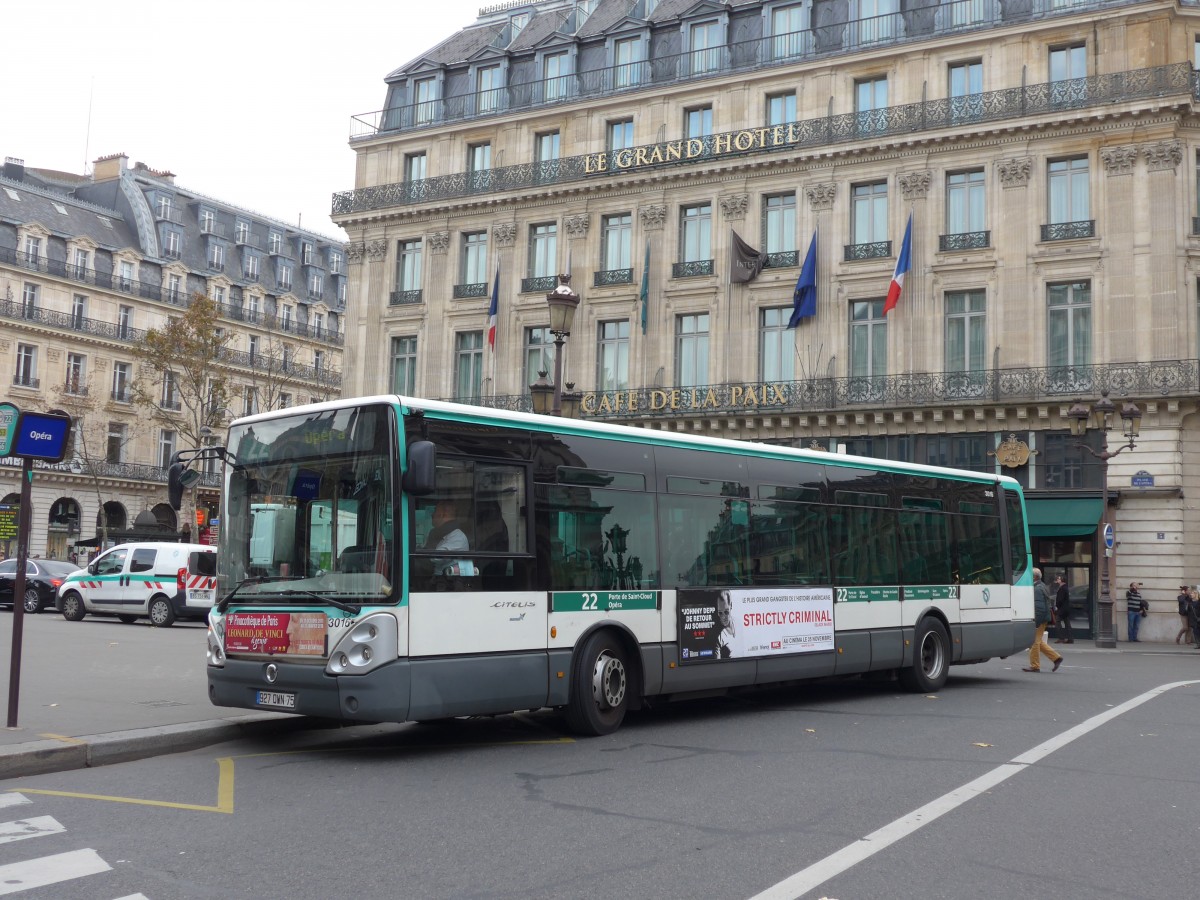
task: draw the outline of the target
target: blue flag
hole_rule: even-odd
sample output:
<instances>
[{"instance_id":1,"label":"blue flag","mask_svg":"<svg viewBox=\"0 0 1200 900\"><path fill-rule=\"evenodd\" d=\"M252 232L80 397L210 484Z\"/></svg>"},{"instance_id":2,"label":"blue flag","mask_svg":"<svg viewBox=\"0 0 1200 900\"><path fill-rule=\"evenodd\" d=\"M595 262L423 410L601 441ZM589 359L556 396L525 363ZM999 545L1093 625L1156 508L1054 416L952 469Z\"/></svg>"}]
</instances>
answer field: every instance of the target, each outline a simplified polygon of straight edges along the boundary
<instances>
[{"instance_id":1,"label":"blue flag","mask_svg":"<svg viewBox=\"0 0 1200 900\"><path fill-rule=\"evenodd\" d=\"M817 232L815 231L794 291L794 309L788 324L787 328L795 328L803 318L816 316L816 270L817 248Z\"/></svg>"},{"instance_id":2,"label":"blue flag","mask_svg":"<svg viewBox=\"0 0 1200 900\"><path fill-rule=\"evenodd\" d=\"M645 257L640 290L641 314L641 329L643 336L647 330L648 308L649 276L650 256L650 245L649 240L646 241Z\"/></svg>"}]
</instances>

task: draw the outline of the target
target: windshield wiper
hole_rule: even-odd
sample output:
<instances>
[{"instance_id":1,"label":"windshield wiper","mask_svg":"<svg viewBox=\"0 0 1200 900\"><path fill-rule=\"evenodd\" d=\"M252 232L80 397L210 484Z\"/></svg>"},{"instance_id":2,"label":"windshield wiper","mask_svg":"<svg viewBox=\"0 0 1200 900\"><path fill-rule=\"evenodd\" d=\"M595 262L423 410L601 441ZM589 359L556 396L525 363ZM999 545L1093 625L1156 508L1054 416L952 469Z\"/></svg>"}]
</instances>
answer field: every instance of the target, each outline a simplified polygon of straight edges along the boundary
<instances>
[{"instance_id":1,"label":"windshield wiper","mask_svg":"<svg viewBox=\"0 0 1200 900\"><path fill-rule=\"evenodd\" d=\"M321 603L327 603L341 610L356 616L361 612L361 606L341 601L329 596L322 595L306 589L292 589L271 594L271 598L299 595L313 599Z\"/></svg>"},{"instance_id":2,"label":"windshield wiper","mask_svg":"<svg viewBox=\"0 0 1200 900\"><path fill-rule=\"evenodd\" d=\"M215 608L217 612L224 612L235 595L243 586L254 584L260 584L267 580L264 576L253 576L242 580L223 598L216 604Z\"/></svg>"}]
</instances>

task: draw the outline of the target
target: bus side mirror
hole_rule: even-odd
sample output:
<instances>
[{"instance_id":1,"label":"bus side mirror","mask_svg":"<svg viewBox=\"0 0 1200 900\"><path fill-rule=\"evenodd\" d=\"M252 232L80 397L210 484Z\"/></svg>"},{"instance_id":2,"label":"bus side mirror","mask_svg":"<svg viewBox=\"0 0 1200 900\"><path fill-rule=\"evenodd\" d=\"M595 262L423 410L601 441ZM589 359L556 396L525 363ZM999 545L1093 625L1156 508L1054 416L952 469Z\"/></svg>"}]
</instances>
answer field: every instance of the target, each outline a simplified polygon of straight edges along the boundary
<instances>
[{"instance_id":1,"label":"bus side mirror","mask_svg":"<svg viewBox=\"0 0 1200 900\"><path fill-rule=\"evenodd\" d=\"M434 493L436 469L436 445L430 441L416 441L408 447L408 465L403 477L403 489L412 496L427 496Z\"/></svg>"},{"instance_id":2,"label":"bus side mirror","mask_svg":"<svg viewBox=\"0 0 1200 900\"><path fill-rule=\"evenodd\" d=\"M171 508L177 511L181 508L183 492L201 479L201 473L187 468L184 463L176 461L170 465L168 473L168 498Z\"/></svg>"}]
</instances>

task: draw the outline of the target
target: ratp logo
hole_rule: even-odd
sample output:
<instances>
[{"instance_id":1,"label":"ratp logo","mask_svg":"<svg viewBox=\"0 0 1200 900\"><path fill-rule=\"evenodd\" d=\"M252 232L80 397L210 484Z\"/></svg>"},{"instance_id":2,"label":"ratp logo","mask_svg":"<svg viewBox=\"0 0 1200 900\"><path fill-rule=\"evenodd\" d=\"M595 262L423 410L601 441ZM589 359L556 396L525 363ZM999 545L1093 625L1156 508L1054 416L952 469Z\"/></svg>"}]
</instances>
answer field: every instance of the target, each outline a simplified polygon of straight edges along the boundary
<instances>
[{"instance_id":1,"label":"ratp logo","mask_svg":"<svg viewBox=\"0 0 1200 900\"><path fill-rule=\"evenodd\" d=\"M990 589L984 588L982 595L983 603L988 604L990 600Z\"/></svg>"}]
</instances>

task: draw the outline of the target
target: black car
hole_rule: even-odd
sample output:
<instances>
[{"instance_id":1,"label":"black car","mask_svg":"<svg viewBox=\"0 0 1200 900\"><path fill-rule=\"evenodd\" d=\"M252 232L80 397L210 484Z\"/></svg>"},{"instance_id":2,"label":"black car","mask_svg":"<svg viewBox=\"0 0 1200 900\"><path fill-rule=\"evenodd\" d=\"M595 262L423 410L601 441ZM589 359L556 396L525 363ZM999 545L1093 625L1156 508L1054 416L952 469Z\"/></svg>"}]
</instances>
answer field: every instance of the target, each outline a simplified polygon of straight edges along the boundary
<instances>
[{"instance_id":1,"label":"black car","mask_svg":"<svg viewBox=\"0 0 1200 900\"><path fill-rule=\"evenodd\" d=\"M77 571L80 567L73 563L55 560L27 559L26 582L23 606L27 613L37 613L54 603L58 588L70 573ZM13 594L16 572L16 559L8 559L0 562L0 606L12 608L14 600Z\"/></svg>"}]
</instances>

